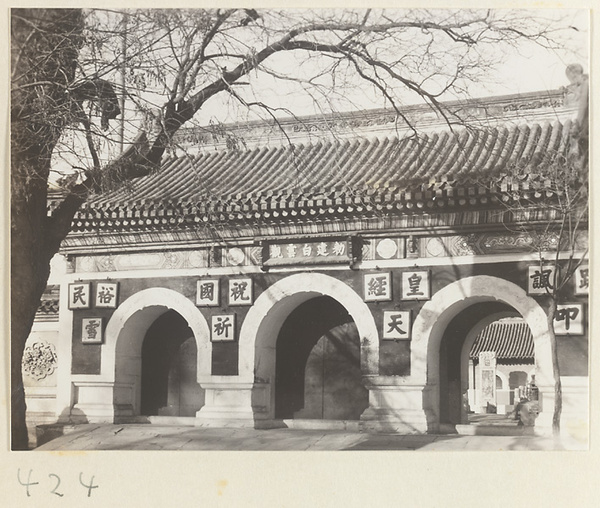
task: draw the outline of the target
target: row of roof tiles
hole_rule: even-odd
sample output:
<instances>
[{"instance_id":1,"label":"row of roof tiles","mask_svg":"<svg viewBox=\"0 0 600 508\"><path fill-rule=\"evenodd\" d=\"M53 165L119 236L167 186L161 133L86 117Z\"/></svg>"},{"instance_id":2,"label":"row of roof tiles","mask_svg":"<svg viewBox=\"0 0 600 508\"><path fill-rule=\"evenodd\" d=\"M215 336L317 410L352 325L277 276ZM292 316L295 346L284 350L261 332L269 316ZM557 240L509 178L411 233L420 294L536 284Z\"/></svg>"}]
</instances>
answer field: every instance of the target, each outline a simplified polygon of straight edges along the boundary
<instances>
[{"instance_id":1,"label":"row of roof tiles","mask_svg":"<svg viewBox=\"0 0 600 508\"><path fill-rule=\"evenodd\" d=\"M481 185L458 185L453 182L435 182L402 189L389 186L352 191L292 192L285 194L264 193L258 196L243 196L238 199L225 196L208 196L204 198L195 198L191 197L178 199L170 198L136 199L134 194L127 200L110 200L94 201L83 204L83 209L89 212L96 211L98 217L110 214L114 217L120 216L127 217L137 216L143 211L147 216L162 215L170 215L173 210L180 212L184 210L196 211L229 210L238 211L333 206L373 206L380 209L377 205L384 204L393 204L399 208L410 208L424 201L445 199L446 204L485 204L491 200L498 198L498 194L508 192L532 200L549 196L554 192L551 181L543 178L533 179L531 174L526 174L521 181L519 178L505 179L488 187ZM51 210L59 203L59 199L50 200Z\"/></svg>"},{"instance_id":2,"label":"row of roof tiles","mask_svg":"<svg viewBox=\"0 0 600 508\"><path fill-rule=\"evenodd\" d=\"M471 359L476 359L481 352L491 351L495 352L497 360L516 360L531 361L534 357L534 348L533 337L527 324L523 321L506 321L500 320L492 323L485 327L480 333L476 339L472 347L469 355Z\"/></svg>"},{"instance_id":3,"label":"row of roof tiles","mask_svg":"<svg viewBox=\"0 0 600 508\"><path fill-rule=\"evenodd\" d=\"M454 212L467 211L477 213L484 222L496 217L493 221L498 222L498 196L483 195L453 199L431 199L406 202L349 203L335 204L330 200L307 201L300 207L303 202L287 203L286 207L280 203L266 203L239 205L228 203L210 203L201 205L186 203L167 206L137 207L119 206L108 209L86 208L79 212L72 223L73 232L122 229L144 231L148 230L180 228L195 228L199 225L257 222L268 223L295 222L299 220L317 221L341 219L352 217L378 217L398 214L411 215L423 213L433 216L437 213L445 214ZM528 220L552 220L558 216L558 212L545 208L542 216L534 210L530 212L522 211ZM490 215L480 215L485 210L489 210Z\"/></svg>"},{"instance_id":4,"label":"row of roof tiles","mask_svg":"<svg viewBox=\"0 0 600 508\"><path fill-rule=\"evenodd\" d=\"M329 140L310 145L292 145L243 151L220 151L166 158L160 171L134 181L130 187L103 194L86 203L75 219L75 231L114 226L130 219L130 226L176 225L185 222L205 222L215 220L245 220L332 216L340 214L357 214L406 212L468 206L491 206L498 200L498 192L513 190L527 192L530 199L543 199L549 191L547 180L535 178L535 167L567 152L573 122L551 123L434 133L401 138L343 141ZM514 168L520 168L520 176L499 180L509 169L514 175Z\"/></svg>"},{"instance_id":5,"label":"row of roof tiles","mask_svg":"<svg viewBox=\"0 0 600 508\"><path fill-rule=\"evenodd\" d=\"M441 132L401 138L361 139L350 141L325 141L314 144L264 148L245 151L227 150L166 159L159 172L140 179L134 183L132 190L117 190L93 201L94 206L135 201L222 199L237 200L277 195L312 194L386 188L403 188L420 183L469 180L474 181L510 168L535 166L554 154L566 152L572 122L568 121L563 124L558 122L550 123L474 130L464 129L459 132Z\"/></svg>"}]
</instances>

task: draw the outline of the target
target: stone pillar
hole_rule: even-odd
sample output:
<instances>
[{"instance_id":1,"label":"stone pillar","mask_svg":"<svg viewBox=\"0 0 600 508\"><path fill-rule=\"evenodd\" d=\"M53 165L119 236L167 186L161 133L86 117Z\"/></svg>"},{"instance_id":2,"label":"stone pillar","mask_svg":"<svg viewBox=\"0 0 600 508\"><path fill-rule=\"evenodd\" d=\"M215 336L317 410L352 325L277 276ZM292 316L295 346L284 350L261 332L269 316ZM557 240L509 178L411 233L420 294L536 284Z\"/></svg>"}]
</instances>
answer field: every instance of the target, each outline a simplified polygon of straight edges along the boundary
<instances>
[{"instance_id":1,"label":"stone pillar","mask_svg":"<svg viewBox=\"0 0 600 508\"><path fill-rule=\"evenodd\" d=\"M114 381L91 380L73 380L74 404L70 411L69 421L73 423L113 423L115 415L114 394Z\"/></svg>"},{"instance_id":2,"label":"stone pillar","mask_svg":"<svg viewBox=\"0 0 600 508\"><path fill-rule=\"evenodd\" d=\"M195 426L214 427L255 427L255 420L266 420L269 416L270 400L270 386L269 382L256 383L251 379L246 379L239 376L211 376L199 381L205 392L205 404L196 414Z\"/></svg>"},{"instance_id":3,"label":"stone pillar","mask_svg":"<svg viewBox=\"0 0 600 508\"><path fill-rule=\"evenodd\" d=\"M474 372L475 368L472 360L468 360L468 401L469 409L473 411L475 410L477 402L476 401L476 394L477 382L475 378Z\"/></svg>"},{"instance_id":4,"label":"stone pillar","mask_svg":"<svg viewBox=\"0 0 600 508\"><path fill-rule=\"evenodd\" d=\"M561 377L562 389L562 406L560 426L560 432L561 438L571 441L579 447L586 448L588 444L588 431L589 433L587 406L588 402L587 391L587 378L570 379L566 377ZM534 431L536 435L549 436L553 435L552 423L555 404L554 385L538 385L539 393L539 406L540 412L534 424Z\"/></svg>"},{"instance_id":5,"label":"stone pillar","mask_svg":"<svg viewBox=\"0 0 600 508\"><path fill-rule=\"evenodd\" d=\"M534 428L535 434L540 435L552 435L552 423L555 403L554 402L555 398L553 385L537 385L539 390L539 415L535 421Z\"/></svg>"},{"instance_id":6,"label":"stone pillar","mask_svg":"<svg viewBox=\"0 0 600 508\"><path fill-rule=\"evenodd\" d=\"M73 325L72 312L65 311L68 307L69 298L68 291L68 284L71 280L61 281L60 289L59 318L59 339L57 345L57 354L58 358L57 373L57 386L56 403L57 421L60 423L68 422L74 395L74 387L71 380L72 352L72 345Z\"/></svg>"},{"instance_id":7,"label":"stone pillar","mask_svg":"<svg viewBox=\"0 0 600 508\"><path fill-rule=\"evenodd\" d=\"M369 406L360 417L360 426L361 430L373 432L388 432L406 434L413 434L426 433L428 429L428 420L424 407L428 398L424 384L411 382L410 377L390 376L364 376L363 381L369 392Z\"/></svg>"},{"instance_id":8,"label":"stone pillar","mask_svg":"<svg viewBox=\"0 0 600 508\"><path fill-rule=\"evenodd\" d=\"M496 375L496 353L492 351L490 352L479 352L479 378L480 376L479 388L480 397L478 404L482 412L486 412L488 404L496 406L496 383L495 379Z\"/></svg>"}]
</instances>

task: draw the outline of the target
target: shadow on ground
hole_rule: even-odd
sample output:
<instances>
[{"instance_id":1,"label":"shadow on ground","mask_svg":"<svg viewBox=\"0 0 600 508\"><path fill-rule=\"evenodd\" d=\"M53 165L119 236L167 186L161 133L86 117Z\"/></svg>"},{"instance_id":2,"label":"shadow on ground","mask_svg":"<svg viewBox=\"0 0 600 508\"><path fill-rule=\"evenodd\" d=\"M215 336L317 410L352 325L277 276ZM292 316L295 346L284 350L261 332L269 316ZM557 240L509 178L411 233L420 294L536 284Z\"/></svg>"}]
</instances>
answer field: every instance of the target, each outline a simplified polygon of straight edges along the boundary
<instances>
[{"instance_id":1,"label":"shadow on ground","mask_svg":"<svg viewBox=\"0 0 600 508\"><path fill-rule=\"evenodd\" d=\"M343 450L366 451L407 451L411 450L434 451L494 451L557 450L572 449L551 438L532 436L430 435L367 434L358 432L289 429L281 428L264 430L231 428L207 428L176 426L160 426L152 424L98 425L87 424L67 427L64 434L38 447L36 451L65 450L144 450L267 451L330 451Z\"/></svg>"}]
</instances>

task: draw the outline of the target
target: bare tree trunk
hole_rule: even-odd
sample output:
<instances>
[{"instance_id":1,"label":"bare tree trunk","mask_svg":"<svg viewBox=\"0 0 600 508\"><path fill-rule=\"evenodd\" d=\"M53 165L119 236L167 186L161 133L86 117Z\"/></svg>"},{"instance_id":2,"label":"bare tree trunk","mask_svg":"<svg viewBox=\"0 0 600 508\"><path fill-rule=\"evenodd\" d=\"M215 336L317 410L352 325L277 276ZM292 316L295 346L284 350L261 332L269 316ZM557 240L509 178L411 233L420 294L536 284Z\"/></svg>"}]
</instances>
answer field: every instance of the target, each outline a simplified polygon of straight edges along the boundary
<instances>
[{"instance_id":1,"label":"bare tree trunk","mask_svg":"<svg viewBox=\"0 0 600 508\"><path fill-rule=\"evenodd\" d=\"M49 157L44 157L44 150L36 150L34 146L28 151L18 151L19 146L13 143L11 157L11 399L11 446L13 450L28 450L28 439L26 423L26 408L22 372L22 358L27 339L31 331L37 310L50 273L50 260L54 254L50 252L47 236L48 224L46 203L47 193L45 178L32 178L32 175L44 174L49 166Z\"/></svg>"},{"instance_id":2,"label":"bare tree trunk","mask_svg":"<svg viewBox=\"0 0 600 508\"><path fill-rule=\"evenodd\" d=\"M52 152L71 114L69 94L65 91L74 78L79 49L82 43L83 15L81 9L12 9L11 14L11 68L13 75L11 83L11 446L14 451L28 449L25 396L22 373L22 356L50 271L50 260L58 248L61 238L52 232L47 215L47 188Z\"/></svg>"},{"instance_id":3,"label":"bare tree trunk","mask_svg":"<svg viewBox=\"0 0 600 508\"><path fill-rule=\"evenodd\" d=\"M27 203L16 204L13 200L12 209L11 240L11 446L13 450L23 450L28 448L28 440L25 416L26 408L22 374L22 358L26 341L31 331L37 309L49 275L49 264L51 256L48 252L44 252L43 231L32 216L30 211L26 209Z\"/></svg>"},{"instance_id":4,"label":"bare tree trunk","mask_svg":"<svg viewBox=\"0 0 600 508\"><path fill-rule=\"evenodd\" d=\"M557 341L554 329L554 324L557 307L556 299L548 295L546 304L546 308L548 327L550 334L550 338L552 361L554 384L554 409L552 423L553 435L559 435L560 431L560 424L562 409L562 388L560 376Z\"/></svg>"}]
</instances>

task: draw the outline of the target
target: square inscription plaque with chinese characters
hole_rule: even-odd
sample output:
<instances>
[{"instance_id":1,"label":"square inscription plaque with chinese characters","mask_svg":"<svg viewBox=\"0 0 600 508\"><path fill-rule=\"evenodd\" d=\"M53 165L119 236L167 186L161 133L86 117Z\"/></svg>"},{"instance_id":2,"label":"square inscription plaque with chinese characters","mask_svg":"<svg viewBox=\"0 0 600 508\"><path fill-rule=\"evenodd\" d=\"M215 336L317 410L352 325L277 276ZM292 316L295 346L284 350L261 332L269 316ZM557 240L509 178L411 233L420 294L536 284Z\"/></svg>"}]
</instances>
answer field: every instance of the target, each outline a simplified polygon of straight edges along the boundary
<instances>
[{"instance_id":1,"label":"square inscription plaque with chinese characters","mask_svg":"<svg viewBox=\"0 0 600 508\"><path fill-rule=\"evenodd\" d=\"M364 301L389 301L392 299L391 276L389 272L384 273L372 273L364 275Z\"/></svg>"},{"instance_id":2,"label":"square inscription plaque with chinese characters","mask_svg":"<svg viewBox=\"0 0 600 508\"><path fill-rule=\"evenodd\" d=\"M576 269L575 274L575 294L580 295L587 295L589 292L589 265L581 265Z\"/></svg>"},{"instance_id":3,"label":"square inscription plaque with chinese characters","mask_svg":"<svg viewBox=\"0 0 600 508\"><path fill-rule=\"evenodd\" d=\"M235 341L235 314L227 314L225 315L213 315L211 321L211 339L213 342L224 341Z\"/></svg>"},{"instance_id":4,"label":"square inscription plaque with chinese characters","mask_svg":"<svg viewBox=\"0 0 600 508\"><path fill-rule=\"evenodd\" d=\"M390 340L410 340L411 336L411 311L385 311L383 314L383 339Z\"/></svg>"},{"instance_id":5,"label":"square inscription plaque with chinese characters","mask_svg":"<svg viewBox=\"0 0 600 508\"><path fill-rule=\"evenodd\" d=\"M103 340L103 333L102 318L83 318L82 321L81 339L83 344L102 344Z\"/></svg>"},{"instance_id":6,"label":"square inscription plaque with chinese characters","mask_svg":"<svg viewBox=\"0 0 600 508\"><path fill-rule=\"evenodd\" d=\"M251 278L240 278L236 279L230 279L228 282L228 302L230 306L239 305L252 305L253 301L253 287Z\"/></svg>"},{"instance_id":7,"label":"square inscription plaque with chinese characters","mask_svg":"<svg viewBox=\"0 0 600 508\"><path fill-rule=\"evenodd\" d=\"M98 282L96 285L95 307L100 308L116 308L118 299L118 282Z\"/></svg>"},{"instance_id":8,"label":"square inscription plaque with chinese characters","mask_svg":"<svg viewBox=\"0 0 600 508\"><path fill-rule=\"evenodd\" d=\"M538 264L533 266L529 266L528 271L528 294L545 294L553 290L555 267L550 265L540 267Z\"/></svg>"},{"instance_id":9,"label":"square inscription plaque with chinese characters","mask_svg":"<svg viewBox=\"0 0 600 508\"><path fill-rule=\"evenodd\" d=\"M583 306L580 304L562 304L557 306L554 325L555 333L559 335L583 335L584 331L583 326L584 321L583 316Z\"/></svg>"},{"instance_id":10,"label":"square inscription plaque with chinese characters","mask_svg":"<svg viewBox=\"0 0 600 508\"><path fill-rule=\"evenodd\" d=\"M68 309L89 309L91 306L91 298L90 283L73 283L69 285L69 298Z\"/></svg>"},{"instance_id":11,"label":"square inscription plaque with chinese characters","mask_svg":"<svg viewBox=\"0 0 600 508\"><path fill-rule=\"evenodd\" d=\"M218 279L203 279L198 281L197 280L197 285L196 306L219 306L220 302L220 287Z\"/></svg>"},{"instance_id":12,"label":"square inscription plaque with chinese characters","mask_svg":"<svg viewBox=\"0 0 600 508\"><path fill-rule=\"evenodd\" d=\"M401 298L404 300L425 300L430 299L430 272L427 270L417 271L403 272L402 277Z\"/></svg>"}]
</instances>

